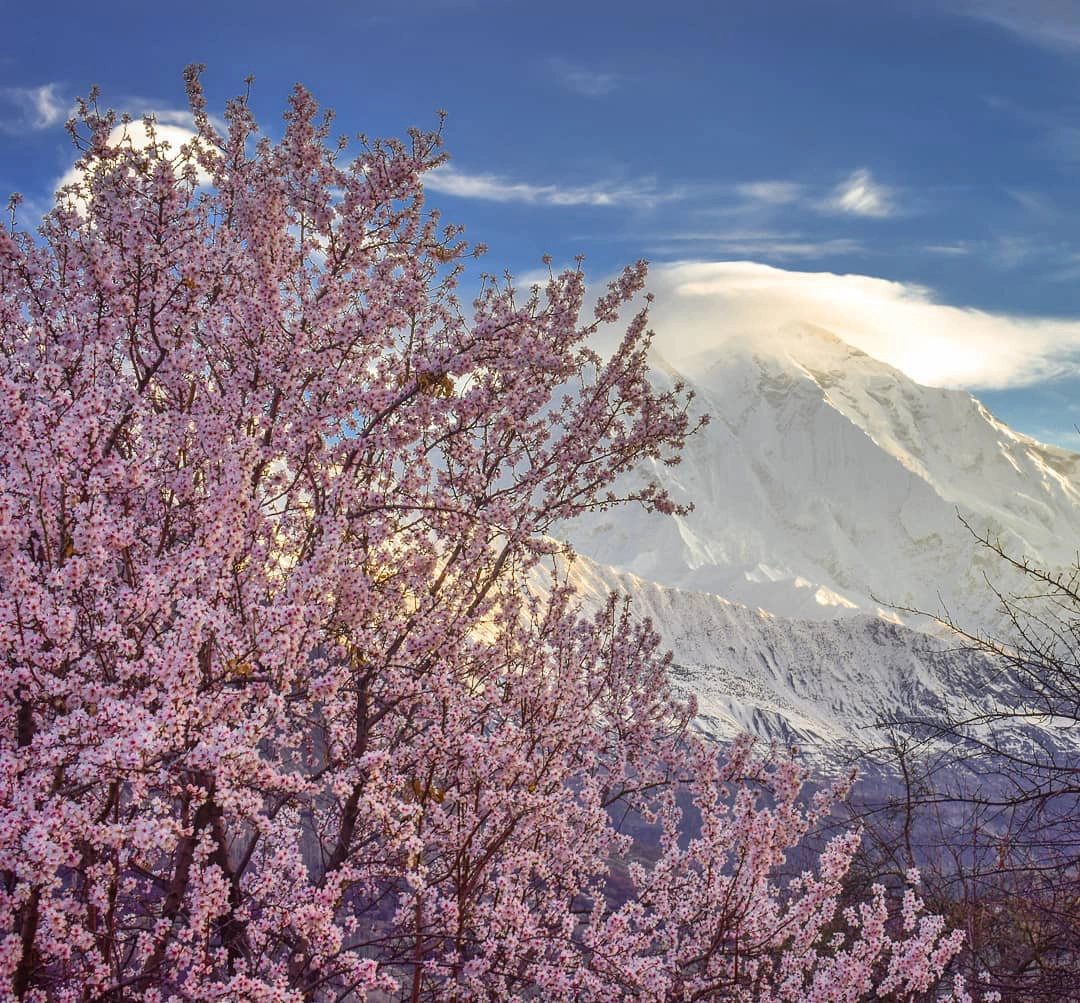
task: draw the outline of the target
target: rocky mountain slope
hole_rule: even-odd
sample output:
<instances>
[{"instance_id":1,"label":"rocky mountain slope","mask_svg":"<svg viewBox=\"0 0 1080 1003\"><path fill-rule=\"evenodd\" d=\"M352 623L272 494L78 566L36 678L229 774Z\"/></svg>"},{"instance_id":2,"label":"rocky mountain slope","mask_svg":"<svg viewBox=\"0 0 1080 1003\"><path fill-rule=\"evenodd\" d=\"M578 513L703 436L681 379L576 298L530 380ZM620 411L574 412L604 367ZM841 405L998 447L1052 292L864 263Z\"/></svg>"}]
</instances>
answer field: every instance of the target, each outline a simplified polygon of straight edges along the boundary
<instances>
[{"instance_id":1,"label":"rocky mountain slope","mask_svg":"<svg viewBox=\"0 0 1080 1003\"><path fill-rule=\"evenodd\" d=\"M635 614L651 620L665 648L673 653L672 677L679 691L698 700L698 729L720 741L744 731L834 759L863 747L876 747L884 740L881 719L935 717L946 704L956 707L969 701L992 702L1002 690L996 669L985 660L941 639L866 613L829 621L780 617L706 593L662 586L579 556L570 569L569 580L589 605L600 605L611 591L630 596Z\"/></svg>"},{"instance_id":2,"label":"rocky mountain slope","mask_svg":"<svg viewBox=\"0 0 1080 1003\"><path fill-rule=\"evenodd\" d=\"M695 503L694 512L675 519L624 510L593 516L564 527L579 554L571 578L584 597L599 600L613 590L630 595L638 613L651 619L674 656L674 678L699 701L701 730L718 738L745 731L819 750L828 756L884 741L878 720L891 717L935 718L943 706L988 706L1011 698L997 668L896 606L948 613L971 630L999 627L988 578L1005 590L1020 584L964 527L961 520L1044 567L1070 567L1080 538L1080 455L1036 442L1007 428L967 393L923 387L818 328L799 325L768 339L738 340L678 371L661 363L656 379L685 382L698 394L693 408L713 420L691 443L680 466L650 468L678 501ZM1040 734L1052 743L1075 744L1048 721Z\"/></svg>"}]
</instances>

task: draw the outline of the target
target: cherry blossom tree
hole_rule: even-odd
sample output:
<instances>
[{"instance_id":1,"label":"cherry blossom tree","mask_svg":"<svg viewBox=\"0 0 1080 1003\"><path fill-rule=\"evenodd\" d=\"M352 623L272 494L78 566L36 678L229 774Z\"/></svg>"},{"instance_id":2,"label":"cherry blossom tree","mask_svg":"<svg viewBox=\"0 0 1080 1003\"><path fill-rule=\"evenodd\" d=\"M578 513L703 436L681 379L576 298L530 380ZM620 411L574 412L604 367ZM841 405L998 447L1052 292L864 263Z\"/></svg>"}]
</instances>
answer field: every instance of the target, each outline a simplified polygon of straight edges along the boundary
<instances>
[{"instance_id":1,"label":"cherry blossom tree","mask_svg":"<svg viewBox=\"0 0 1080 1003\"><path fill-rule=\"evenodd\" d=\"M866 904L843 912L836 904L859 833L842 833L801 877L782 882L777 868L843 790L802 799L803 770L740 741L722 761L687 729L694 710L671 696L655 635L617 599L586 617L556 570L551 588L530 587L529 574L564 550L547 535L554 522L625 501L671 512L667 495L647 480L620 496L612 485L644 456L674 463L689 428L682 389L655 391L646 379L647 311L636 312L614 353L601 359L589 341L643 290L645 264L629 266L584 318L584 275L572 268L525 294L489 277L468 309L455 293L470 247L425 204L422 175L442 162L438 133L359 143L352 159L302 87L291 95L280 142L259 134L246 98L233 100L216 128L193 67L186 75L196 137L171 150L145 121L137 143L90 99L71 128L82 151L77 177L33 236L12 221L0 234L0 994L36 1001L595 1000L851 1000L881 993L908 1000L930 990L960 941L909 892L898 905L876 888Z\"/></svg>"}]
</instances>

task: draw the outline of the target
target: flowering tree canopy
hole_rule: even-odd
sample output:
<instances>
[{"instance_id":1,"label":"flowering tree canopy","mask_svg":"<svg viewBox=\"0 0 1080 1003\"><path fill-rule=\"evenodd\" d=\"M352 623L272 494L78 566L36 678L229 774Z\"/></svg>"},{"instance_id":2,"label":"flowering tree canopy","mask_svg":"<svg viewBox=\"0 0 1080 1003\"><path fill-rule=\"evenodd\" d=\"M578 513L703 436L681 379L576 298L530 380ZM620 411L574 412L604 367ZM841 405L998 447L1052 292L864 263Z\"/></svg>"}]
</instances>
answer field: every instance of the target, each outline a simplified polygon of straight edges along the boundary
<instances>
[{"instance_id":1,"label":"flowering tree canopy","mask_svg":"<svg viewBox=\"0 0 1080 1003\"><path fill-rule=\"evenodd\" d=\"M923 914L913 891L892 914L883 893L846 914L836 904L858 833L835 838L810 872L783 883L774 872L838 792L800 801L801 771L787 758L761 759L742 741L724 762L686 730L694 709L672 698L654 634L617 600L586 618L565 586L530 591L525 575L560 549L546 534L555 521L625 501L671 511L667 496L647 480L621 495L612 486L644 456L673 463L689 429L682 390L655 391L646 378L647 316L638 311L613 355L601 359L588 341L643 289L645 264L628 267L583 321L584 279L574 268L524 296L489 278L467 310L454 294L467 244L425 207L421 175L441 162L439 134L412 132L407 142L362 140L353 160L303 88L292 94L279 143L259 134L245 98L230 103L219 131L192 68L186 78L197 134L186 148L124 140L122 123L85 102L72 129L84 154L36 237L9 225L0 237L0 995L34 1001L617 1000L912 998L934 984L959 941ZM627 818L656 834L646 853L625 828Z\"/></svg>"}]
</instances>

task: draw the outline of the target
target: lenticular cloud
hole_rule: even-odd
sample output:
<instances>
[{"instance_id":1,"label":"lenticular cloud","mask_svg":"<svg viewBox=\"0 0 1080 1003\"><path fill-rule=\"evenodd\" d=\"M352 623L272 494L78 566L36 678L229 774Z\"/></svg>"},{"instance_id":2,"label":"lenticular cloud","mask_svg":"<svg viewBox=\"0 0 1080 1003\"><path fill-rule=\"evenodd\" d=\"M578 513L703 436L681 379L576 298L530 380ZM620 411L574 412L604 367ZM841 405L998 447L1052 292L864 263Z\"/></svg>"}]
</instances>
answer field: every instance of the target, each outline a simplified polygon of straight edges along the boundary
<instances>
[{"instance_id":1,"label":"lenticular cloud","mask_svg":"<svg viewBox=\"0 0 1080 1003\"><path fill-rule=\"evenodd\" d=\"M729 338L771 339L779 329L794 323L810 323L833 331L848 343L893 366L924 385L988 389L1032 384L1061 374L1080 354L1080 323L1056 318L1025 318L939 303L927 287L862 275L791 271L749 261L709 262L686 261L653 267L649 284L656 297L652 323L661 334L657 344L663 354L674 361L723 345Z\"/></svg>"}]
</instances>

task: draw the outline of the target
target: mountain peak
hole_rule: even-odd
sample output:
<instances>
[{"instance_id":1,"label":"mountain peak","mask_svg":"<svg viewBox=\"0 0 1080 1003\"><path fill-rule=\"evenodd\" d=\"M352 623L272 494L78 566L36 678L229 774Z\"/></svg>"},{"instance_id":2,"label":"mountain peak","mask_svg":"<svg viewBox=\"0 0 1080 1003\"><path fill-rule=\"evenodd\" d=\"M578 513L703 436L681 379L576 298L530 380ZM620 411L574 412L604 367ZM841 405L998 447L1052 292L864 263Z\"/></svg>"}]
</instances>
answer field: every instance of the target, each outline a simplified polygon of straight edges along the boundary
<instances>
[{"instance_id":1,"label":"mountain peak","mask_svg":"<svg viewBox=\"0 0 1080 1003\"><path fill-rule=\"evenodd\" d=\"M778 329L778 336L786 342L810 345L826 346L831 350L850 357L860 357L869 358L865 353L851 345L833 332L816 324L801 321L785 324Z\"/></svg>"},{"instance_id":2,"label":"mountain peak","mask_svg":"<svg viewBox=\"0 0 1080 1003\"><path fill-rule=\"evenodd\" d=\"M751 359L761 368L795 369L813 377L823 373L852 376L859 374L892 379L908 379L901 372L861 351L830 330L808 322L791 322L767 332L741 332L728 335L713 347L673 366L665 359L664 368L669 371L677 368L698 374L703 383L709 383L709 373L723 381L723 371L732 366L744 366ZM835 382L835 375L826 382Z\"/></svg>"},{"instance_id":3,"label":"mountain peak","mask_svg":"<svg viewBox=\"0 0 1080 1003\"><path fill-rule=\"evenodd\" d=\"M880 610L878 598L898 606L939 611L944 603L959 620L974 627L991 626L994 612L983 573L997 580L998 566L962 526L958 512L971 527L1000 538L1005 548L1047 567L1067 567L1074 556L1071 542L1080 537L1080 456L1043 446L1008 429L966 392L925 387L851 346L829 330L810 324L792 324L764 336L730 337L706 355L667 369L667 379L680 379L697 392L695 407L715 420L689 443L680 467L651 467L646 474L663 482L677 502L695 504L691 515L666 520L631 510L590 518L565 529L580 552L663 585L710 592L782 615L824 618Z\"/></svg>"}]
</instances>

